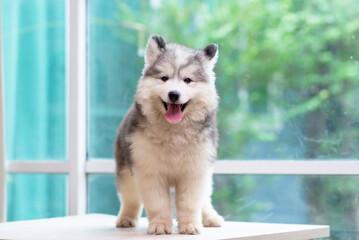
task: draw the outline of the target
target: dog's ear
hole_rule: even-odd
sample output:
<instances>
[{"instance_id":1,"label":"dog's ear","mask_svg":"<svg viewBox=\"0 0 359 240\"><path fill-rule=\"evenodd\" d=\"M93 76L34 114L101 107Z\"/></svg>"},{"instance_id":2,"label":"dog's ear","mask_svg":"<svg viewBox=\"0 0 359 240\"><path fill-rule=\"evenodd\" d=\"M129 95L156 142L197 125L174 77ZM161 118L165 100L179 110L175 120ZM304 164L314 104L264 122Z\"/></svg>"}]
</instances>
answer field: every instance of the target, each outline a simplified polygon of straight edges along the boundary
<instances>
[{"instance_id":1,"label":"dog's ear","mask_svg":"<svg viewBox=\"0 0 359 240\"><path fill-rule=\"evenodd\" d=\"M160 54L166 50L166 44L162 37L157 35L152 35L149 39L146 47L145 58L145 64L148 65L152 64L157 58Z\"/></svg>"},{"instance_id":2,"label":"dog's ear","mask_svg":"<svg viewBox=\"0 0 359 240\"><path fill-rule=\"evenodd\" d=\"M218 57L218 46L215 44L212 43L208 45L203 49L204 57L207 63L209 68L212 70L217 61Z\"/></svg>"}]
</instances>

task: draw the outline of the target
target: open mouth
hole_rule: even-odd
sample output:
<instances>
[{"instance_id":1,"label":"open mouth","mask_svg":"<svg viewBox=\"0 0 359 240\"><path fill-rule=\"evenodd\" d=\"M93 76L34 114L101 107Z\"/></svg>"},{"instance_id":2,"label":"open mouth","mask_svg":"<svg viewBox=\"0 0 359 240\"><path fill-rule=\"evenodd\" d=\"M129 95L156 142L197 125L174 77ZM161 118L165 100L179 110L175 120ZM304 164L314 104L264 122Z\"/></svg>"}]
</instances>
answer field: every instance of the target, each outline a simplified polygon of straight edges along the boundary
<instances>
[{"instance_id":1,"label":"open mouth","mask_svg":"<svg viewBox=\"0 0 359 240\"><path fill-rule=\"evenodd\" d=\"M183 118L183 112L189 102L182 104L167 103L162 100L164 106L166 111L165 116L165 117L169 122L174 123L178 122L179 121Z\"/></svg>"}]
</instances>

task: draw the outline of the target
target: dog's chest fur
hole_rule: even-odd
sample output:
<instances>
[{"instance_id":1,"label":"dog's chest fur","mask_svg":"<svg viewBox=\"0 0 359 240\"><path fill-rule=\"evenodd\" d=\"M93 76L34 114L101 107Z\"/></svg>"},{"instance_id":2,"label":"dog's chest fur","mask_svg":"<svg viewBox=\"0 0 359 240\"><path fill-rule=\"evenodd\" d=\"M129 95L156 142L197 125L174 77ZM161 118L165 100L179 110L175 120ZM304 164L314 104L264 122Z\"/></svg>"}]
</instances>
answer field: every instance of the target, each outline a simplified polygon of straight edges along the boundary
<instances>
[{"instance_id":1,"label":"dog's chest fur","mask_svg":"<svg viewBox=\"0 0 359 240\"><path fill-rule=\"evenodd\" d=\"M174 182L179 178L190 177L194 174L199 174L204 171L208 171L210 167L210 161L216 153L216 148L206 136L205 130L200 133L194 128L181 129L179 126L175 128L172 126L167 127L160 124L154 124L148 128L133 133L130 139L131 143L131 153L133 158L134 170L139 171L146 174L166 176L166 179L170 179Z\"/></svg>"}]
</instances>

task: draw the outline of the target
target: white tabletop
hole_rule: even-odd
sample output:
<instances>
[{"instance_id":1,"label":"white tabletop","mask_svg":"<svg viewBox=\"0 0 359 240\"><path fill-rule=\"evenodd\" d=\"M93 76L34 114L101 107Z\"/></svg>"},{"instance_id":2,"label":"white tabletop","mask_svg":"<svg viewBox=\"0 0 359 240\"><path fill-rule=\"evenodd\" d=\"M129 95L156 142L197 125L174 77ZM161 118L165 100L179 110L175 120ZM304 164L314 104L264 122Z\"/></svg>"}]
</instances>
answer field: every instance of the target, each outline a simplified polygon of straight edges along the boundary
<instances>
[{"instance_id":1,"label":"white tabletop","mask_svg":"<svg viewBox=\"0 0 359 240\"><path fill-rule=\"evenodd\" d=\"M68 240L77 239L95 240L144 239L222 239L259 240L296 240L320 238L329 236L329 226L309 225L279 224L259 223L237 222L225 222L224 226L219 228L204 228L202 235L181 235L177 234L176 225L173 229L174 233L170 235L160 235L154 236L146 234L148 223L146 219L142 218L136 228L115 228L116 216L98 214L45 219L2 223L0 225L0 239L48 239L46 240L64 239Z\"/></svg>"}]
</instances>

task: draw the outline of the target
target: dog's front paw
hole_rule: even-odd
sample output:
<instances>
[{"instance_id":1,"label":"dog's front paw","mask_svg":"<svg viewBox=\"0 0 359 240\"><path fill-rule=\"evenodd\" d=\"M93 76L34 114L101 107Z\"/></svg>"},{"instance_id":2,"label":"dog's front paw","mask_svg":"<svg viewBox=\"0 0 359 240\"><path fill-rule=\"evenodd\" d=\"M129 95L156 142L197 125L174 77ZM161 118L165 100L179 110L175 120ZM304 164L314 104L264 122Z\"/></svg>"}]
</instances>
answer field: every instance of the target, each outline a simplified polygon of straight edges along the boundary
<instances>
[{"instance_id":1,"label":"dog's front paw","mask_svg":"<svg viewBox=\"0 0 359 240\"><path fill-rule=\"evenodd\" d=\"M217 214L213 214L206 217L202 220L204 228L205 227L221 227L223 225L224 221L223 217Z\"/></svg>"},{"instance_id":2,"label":"dog's front paw","mask_svg":"<svg viewBox=\"0 0 359 240\"><path fill-rule=\"evenodd\" d=\"M159 235L167 234L171 234L172 230L172 223L160 222L152 222L154 223L150 223L147 232L148 234Z\"/></svg>"},{"instance_id":3,"label":"dog's front paw","mask_svg":"<svg viewBox=\"0 0 359 240\"><path fill-rule=\"evenodd\" d=\"M123 216L118 218L116 223L116 227L120 228L124 228L135 227L137 223L137 220L129 217Z\"/></svg>"},{"instance_id":4,"label":"dog's front paw","mask_svg":"<svg viewBox=\"0 0 359 240\"><path fill-rule=\"evenodd\" d=\"M180 234L186 234L191 235L200 234L202 232L202 228L201 224L197 224L189 222L190 223L179 223L178 229Z\"/></svg>"}]
</instances>

